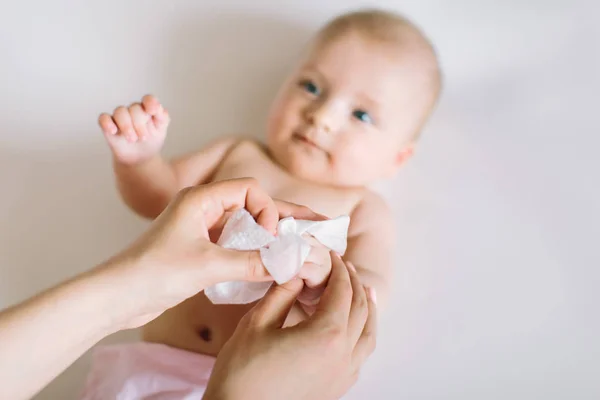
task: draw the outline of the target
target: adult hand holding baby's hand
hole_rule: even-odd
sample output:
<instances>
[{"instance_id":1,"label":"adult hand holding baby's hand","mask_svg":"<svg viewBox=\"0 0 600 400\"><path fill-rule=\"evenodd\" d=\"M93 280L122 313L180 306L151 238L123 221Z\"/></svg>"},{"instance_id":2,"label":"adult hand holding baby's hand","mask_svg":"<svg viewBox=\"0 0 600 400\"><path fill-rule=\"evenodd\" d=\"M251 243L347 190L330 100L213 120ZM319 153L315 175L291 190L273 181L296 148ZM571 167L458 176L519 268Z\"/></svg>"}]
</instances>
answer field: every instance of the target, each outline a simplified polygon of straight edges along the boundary
<instances>
[{"instance_id":1,"label":"adult hand holding baby's hand","mask_svg":"<svg viewBox=\"0 0 600 400\"><path fill-rule=\"evenodd\" d=\"M332 266L331 251L312 236L306 235L305 239L311 246L310 252L296 277L304 281L304 286L298 297L298 301L307 314L312 314L317 303L324 290L327 281L330 275ZM279 218L281 219L292 216L296 219L301 219L319 221L327 220L328 218L322 215L316 213L306 207L278 200L274 200L277 206L279 213Z\"/></svg>"},{"instance_id":2,"label":"adult hand holding baby's hand","mask_svg":"<svg viewBox=\"0 0 600 400\"><path fill-rule=\"evenodd\" d=\"M3 347L0 359L0 377L3 384L0 389L0 398L29 398L56 376L78 357L103 338L121 329L137 327L149 322L163 312L215 283L233 280L259 281L272 279L264 268L258 251L246 252L225 249L211 242L209 232L221 221L224 213L244 207L267 231L274 233L281 215L305 219L321 219L307 208L274 201L263 191L254 179L241 179L184 189L142 236L124 251L102 264L22 303L0 312L0 343L11 343ZM24 353L36 354L35 360L23 360ZM69 329L46 329L68 325ZM40 330L49 331L40 337Z\"/></svg>"},{"instance_id":3,"label":"adult hand holding baby's hand","mask_svg":"<svg viewBox=\"0 0 600 400\"><path fill-rule=\"evenodd\" d=\"M210 231L221 223L224 214L245 207L261 226L274 234L280 216L291 216L304 219L322 219L307 208L287 203L275 202L265 193L254 179L239 179L184 189L164 212L156 219L149 230L124 252L116 257L116 262L110 263L126 274L129 289L131 312L122 318L124 327L137 327L150 321L169 308L196 294L205 288L220 282L236 280L251 281L268 281L273 279L264 267L259 251L240 251L223 248L211 242Z\"/></svg>"},{"instance_id":4,"label":"adult hand holding baby's hand","mask_svg":"<svg viewBox=\"0 0 600 400\"><path fill-rule=\"evenodd\" d=\"M315 399L339 399L357 379L361 366L374 349L376 337L376 310L374 293L361 286L356 270L349 264L345 264L337 255L333 255L331 275L315 312L310 318L290 328L281 328L304 283L299 278L280 286L274 285L260 302L242 318L234 334L220 352L204 396L204 400L253 399L267 400L272 399L302 400Z\"/></svg>"},{"instance_id":5,"label":"adult hand holding baby's hand","mask_svg":"<svg viewBox=\"0 0 600 400\"><path fill-rule=\"evenodd\" d=\"M145 95L140 103L133 103L128 107L120 106L115 109L112 115L106 113L101 114L98 121L117 162L129 165L134 165L149 159L160 151L164 143L170 119L168 112L160 103L157 98L151 95Z\"/></svg>"},{"instance_id":6,"label":"adult hand holding baby's hand","mask_svg":"<svg viewBox=\"0 0 600 400\"><path fill-rule=\"evenodd\" d=\"M307 315L311 315L314 311L324 290L332 268L332 258L330 250L315 239L311 237L307 239L311 245L311 251L300 271L298 277L304 281L304 286L298 297L298 302Z\"/></svg>"}]
</instances>

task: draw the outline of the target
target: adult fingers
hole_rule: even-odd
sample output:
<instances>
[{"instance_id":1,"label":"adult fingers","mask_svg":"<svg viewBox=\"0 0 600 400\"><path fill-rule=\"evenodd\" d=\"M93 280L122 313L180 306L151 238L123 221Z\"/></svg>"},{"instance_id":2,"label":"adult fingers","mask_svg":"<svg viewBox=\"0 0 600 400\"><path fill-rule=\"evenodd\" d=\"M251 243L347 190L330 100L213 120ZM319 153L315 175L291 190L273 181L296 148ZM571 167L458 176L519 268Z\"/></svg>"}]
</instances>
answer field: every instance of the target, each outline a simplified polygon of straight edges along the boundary
<instances>
[{"instance_id":1,"label":"adult fingers","mask_svg":"<svg viewBox=\"0 0 600 400\"><path fill-rule=\"evenodd\" d=\"M282 327L302 288L303 284L301 280L295 279L281 285L273 284L267 293L250 312L251 314L249 317L250 323L259 328L272 328L277 329Z\"/></svg>"},{"instance_id":2,"label":"adult fingers","mask_svg":"<svg viewBox=\"0 0 600 400\"><path fill-rule=\"evenodd\" d=\"M348 322L348 333L350 342L353 348L361 336L364 327L367 320L369 310L368 305L367 295L363 286L361 285L359 277L353 264L349 262L346 263L349 269L349 275L352 287L352 299Z\"/></svg>"},{"instance_id":3,"label":"adult fingers","mask_svg":"<svg viewBox=\"0 0 600 400\"><path fill-rule=\"evenodd\" d=\"M338 255L331 252L332 268L327 285L311 319L312 323L331 323L338 324L345 329L347 325L349 316L352 298L352 286L347 267Z\"/></svg>"},{"instance_id":4,"label":"adult fingers","mask_svg":"<svg viewBox=\"0 0 600 400\"><path fill-rule=\"evenodd\" d=\"M325 216L317 213L307 207L284 201L275 199L275 203L277 207L279 214L279 218L283 218L292 217L296 219L312 220L317 221L325 220L329 219Z\"/></svg>"},{"instance_id":5,"label":"adult fingers","mask_svg":"<svg viewBox=\"0 0 600 400\"><path fill-rule=\"evenodd\" d=\"M371 353L375 350L377 330L377 319L376 298L374 288L369 288L365 289L368 293L367 299L368 303L368 317L363 329L354 349L352 357L352 361L357 369L363 364Z\"/></svg>"},{"instance_id":6,"label":"adult fingers","mask_svg":"<svg viewBox=\"0 0 600 400\"><path fill-rule=\"evenodd\" d=\"M174 206L182 211L184 218L195 217L200 213L206 229L210 229L220 221L226 212L246 208L261 226L274 234L278 220L278 211L271 197L261 188L255 179L245 178L218 182L184 189L179 195L180 199Z\"/></svg>"}]
</instances>

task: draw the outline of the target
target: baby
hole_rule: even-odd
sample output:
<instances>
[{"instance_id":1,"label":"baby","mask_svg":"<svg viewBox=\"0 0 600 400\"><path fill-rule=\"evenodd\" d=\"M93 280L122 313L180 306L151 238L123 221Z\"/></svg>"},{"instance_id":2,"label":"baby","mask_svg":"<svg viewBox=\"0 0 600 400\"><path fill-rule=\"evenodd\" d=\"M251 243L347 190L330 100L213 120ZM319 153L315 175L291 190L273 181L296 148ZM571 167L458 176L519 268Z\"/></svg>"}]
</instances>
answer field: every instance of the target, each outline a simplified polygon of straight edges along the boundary
<instances>
[{"instance_id":1,"label":"baby","mask_svg":"<svg viewBox=\"0 0 600 400\"><path fill-rule=\"evenodd\" d=\"M120 192L127 205L140 215L155 219L180 189L188 186L241 177L254 177L272 197L306 206L329 217L349 214L348 246L345 258L354 264L364 285L376 288L379 304L385 301L389 290L393 227L390 212L384 201L368 188L371 183L391 176L413 154L415 142L438 98L441 78L436 55L430 43L414 25L399 15L383 11L369 10L349 13L335 18L318 32L300 63L283 85L270 110L265 144L242 138L228 138L216 141L203 149L170 162L160 156L170 119L168 112L154 96L145 96L140 103L117 108L112 115L101 114L99 122L114 156L114 168ZM217 355L250 305L214 305L201 293L170 310L145 327L143 335L145 341L211 356Z\"/></svg>"}]
</instances>

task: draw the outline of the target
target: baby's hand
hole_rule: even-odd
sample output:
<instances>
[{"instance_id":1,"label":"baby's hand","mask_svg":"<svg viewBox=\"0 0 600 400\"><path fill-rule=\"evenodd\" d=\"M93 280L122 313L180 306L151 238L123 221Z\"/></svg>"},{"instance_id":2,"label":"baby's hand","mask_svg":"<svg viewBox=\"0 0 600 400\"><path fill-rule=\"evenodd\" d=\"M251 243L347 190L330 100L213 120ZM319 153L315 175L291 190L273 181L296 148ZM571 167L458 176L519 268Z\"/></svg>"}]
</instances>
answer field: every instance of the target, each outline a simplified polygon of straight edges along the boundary
<instances>
[{"instance_id":1,"label":"baby's hand","mask_svg":"<svg viewBox=\"0 0 600 400\"><path fill-rule=\"evenodd\" d=\"M116 160L121 163L133 165L149 159L158 153L163 146L170 120L169 114L153 95L145 95L141 103L134 103L128 107L121 106L116 108L112 115L105 113L99 116L99 124L104 134Z\"/></svg>"},{"instance_id":2,"label":"baby's hand","mask_svg":"<svg viewBox=\"0 0 600 400\"><path fill-rule=\"evenodd\" d=\"M304 280L305 285L302 291L298 297L298 301L303 309L307 314L312 315L324 290L330 274L332 266L331 254L329 249L321 244L315 239L311 237L308 242L312 245L311 251L299 273L298 277Z\"/></svg>"}]
</instances>

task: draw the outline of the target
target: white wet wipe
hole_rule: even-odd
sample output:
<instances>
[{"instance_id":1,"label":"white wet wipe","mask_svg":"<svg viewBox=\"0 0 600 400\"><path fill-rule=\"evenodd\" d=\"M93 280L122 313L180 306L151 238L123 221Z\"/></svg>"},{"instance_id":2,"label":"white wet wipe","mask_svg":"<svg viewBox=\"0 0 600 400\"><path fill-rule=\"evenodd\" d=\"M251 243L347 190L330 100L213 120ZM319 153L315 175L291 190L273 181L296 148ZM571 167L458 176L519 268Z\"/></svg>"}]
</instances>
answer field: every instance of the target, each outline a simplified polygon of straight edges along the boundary
<instances>
[{"instance_id":1,"label":"white wet wipe","mask_svg":"<svg viewBox=\"0 0 600 400\"><path fill-rule=\"evenodd\" d=\"M304 236L309 235L313 237L323 245L341 255L345 253L347 245L347 234L350 220L348 216L341 216L334 219L323 221L296 220L292 217L285 218L279 221L277 229L277 236L273 235L256 223L253 217L243 208L234 213L226 223L217 244L225 248L239 250L260 250L261 259L267 270L278 284L282 284L292 279L297 275L309 254L311 247ZM263 297L273 282L251 282L233 281L220 283L205 289L206 296L215 304L244 304L253 302Z\"/></svg>"}]
</instances>

